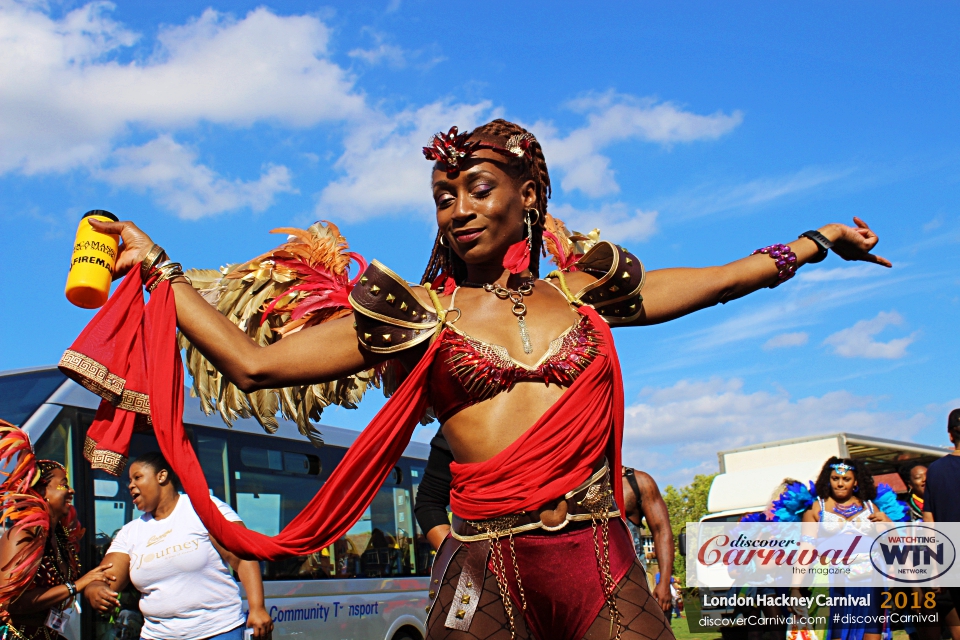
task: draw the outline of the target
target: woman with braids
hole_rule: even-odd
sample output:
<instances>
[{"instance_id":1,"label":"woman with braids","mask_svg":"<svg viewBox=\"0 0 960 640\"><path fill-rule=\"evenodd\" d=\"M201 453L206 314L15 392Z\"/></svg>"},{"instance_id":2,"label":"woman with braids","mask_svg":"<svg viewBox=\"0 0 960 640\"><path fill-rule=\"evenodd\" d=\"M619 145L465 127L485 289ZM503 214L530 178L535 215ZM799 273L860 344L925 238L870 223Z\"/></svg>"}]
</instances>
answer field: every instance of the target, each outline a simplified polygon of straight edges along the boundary
<instances>
[{"instance_id":1,"label":"woman with braids","mask_svg":"<svg viewBox=\"0 0 960 640\"><path fill-rule=\"evenodd\" d=\"M104 572L112 565L103 565L81 576L78 556L80 539L84 534L72 503L74 492L69 485L65 469L60 463L50 460L37 460L26 433L0 419L0 462L8 471L0 490L6 529L0 539L0 638L19 640L36 638L50 640L62 637L58 632L66 621L66 611L85 588L95 581L109 581Z\"/></svg>"},{"instance_id":2,"label":"woman with braids","mask_svg":"<svg viewBox=\"0 0 960 640\"><path fill-rule=\"evenodd\" d=\"M370 456L407 439L426 407L432 407L453 452L451 499L455 527L434 562L428 629L429 638L671 638L671 629L650 593L613 496L622 496L620 466L624 392L610 328L660 323L785 282L803 264L824 259L830 248L845 259L891 265L870 252L878 237L858 218L854 227L831 223L786 245L774 245L724 266L699 269L664 269L647 273L637 257L615 244L566 234L546 213L551 183L542 149L534 136L515 124L497 119L470 132L437 134L424 154L433 162L432 189L439 232L420 286L413 286L374 260L348 293L354 317L338 317L288 334L268 346L259 346L209 304L145 233L130 222L92 223L98 231L122 235L123 245L116 267L118 275L134 267L141 271L159 315L175 303L178 329L215 369L244 392L334 381L393 360L407 378L363 434ZM225 547L260 544L260 556L308 548L303 516L273 539L226 535L226 525L217 536ZM362 463L348 454L315 500L358 484L335 484ZM366 508L342 498L323 516L341 528L341 511ZM551 251L560 268L541 278L541 248ZM169 420L151 391L154 426ZM203 492L177 469L188 491ZM387 434L385 442L368 442L374 432ZM200 512L205 523L218 516Z\"/></svg>"}]
</instances>

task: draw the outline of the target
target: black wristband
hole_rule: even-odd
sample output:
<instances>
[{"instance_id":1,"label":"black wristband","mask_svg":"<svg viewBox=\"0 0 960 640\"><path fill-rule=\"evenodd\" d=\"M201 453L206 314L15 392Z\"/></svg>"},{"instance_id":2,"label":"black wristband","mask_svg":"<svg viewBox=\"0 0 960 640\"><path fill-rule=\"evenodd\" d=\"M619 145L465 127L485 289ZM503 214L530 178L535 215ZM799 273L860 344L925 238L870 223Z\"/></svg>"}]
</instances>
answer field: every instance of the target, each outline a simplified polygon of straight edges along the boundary
<instances>
[{"instance_id":1,"label":"black wristband","mask_svg":"<svg viewBox=\"0 0 960 640\"><path fill-rule=\"evenodd\" d=\"M799 238L803 238L805 237L813 241L818 247L818 252L816 256L807 261L810 263L817 263L822 261L826 258L833 243L817 230L811 230L800 234Z\"/></svg>"}]
</instances>

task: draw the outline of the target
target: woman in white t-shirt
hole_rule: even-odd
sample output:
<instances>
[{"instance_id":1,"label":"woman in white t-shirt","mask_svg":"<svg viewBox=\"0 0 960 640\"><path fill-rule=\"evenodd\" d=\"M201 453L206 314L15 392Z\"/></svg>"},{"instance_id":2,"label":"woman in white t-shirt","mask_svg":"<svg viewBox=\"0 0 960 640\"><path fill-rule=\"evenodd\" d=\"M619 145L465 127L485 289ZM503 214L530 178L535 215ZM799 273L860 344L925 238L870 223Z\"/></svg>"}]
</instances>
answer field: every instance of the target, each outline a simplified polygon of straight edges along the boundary
<instances>
[{"instance_id":1,"label":"woman in white t-shirt","mask_svg":"<svg viewBox=\"0 0 960 640\"><path fill-rule=\"evenodd\" d=\"M188 496L178 494L172 469L160 453L154 452L139 456L129 467L130 489L134 506L145 514L124 526L116 535L104 559L104 564L114 564L108 573L115 575L115 591L105 583L92 584L85 594L93 607L103 613L119 606L118 593L130 581L141 594L140 609L145 621L140 637L147 640L242 640L244 627L253 628L253 639L262 640L268 639L274 625L264 606L263 586L258 562L241 560L221 546L208 532L194 510ZM238 585L230 573L231 566L236 571L246 591L250 612L244 620ZM227 520L240 522L240 518L227 504L211 496Z\"/></svg>"}]
</instances>

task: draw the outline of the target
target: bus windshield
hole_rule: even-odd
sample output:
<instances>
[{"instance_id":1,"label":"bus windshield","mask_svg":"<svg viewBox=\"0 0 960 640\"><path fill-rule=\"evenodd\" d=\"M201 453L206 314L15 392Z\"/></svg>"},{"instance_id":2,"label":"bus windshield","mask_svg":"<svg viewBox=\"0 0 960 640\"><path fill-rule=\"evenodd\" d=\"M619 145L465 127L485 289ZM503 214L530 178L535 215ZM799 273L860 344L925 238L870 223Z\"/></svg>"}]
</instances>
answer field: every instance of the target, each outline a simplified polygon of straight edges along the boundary
<instances>
[{"instance_id":1,"label":"bus windshield","mask_svg":"<svg viewBox=\"0 0 960 640\"><path fill-rule=\"evenodd\" d=\"M57 369L45 370L4 376L0 376L0 418L18 426L28 419L67 378Z\"/></svg>"}]
</instances>

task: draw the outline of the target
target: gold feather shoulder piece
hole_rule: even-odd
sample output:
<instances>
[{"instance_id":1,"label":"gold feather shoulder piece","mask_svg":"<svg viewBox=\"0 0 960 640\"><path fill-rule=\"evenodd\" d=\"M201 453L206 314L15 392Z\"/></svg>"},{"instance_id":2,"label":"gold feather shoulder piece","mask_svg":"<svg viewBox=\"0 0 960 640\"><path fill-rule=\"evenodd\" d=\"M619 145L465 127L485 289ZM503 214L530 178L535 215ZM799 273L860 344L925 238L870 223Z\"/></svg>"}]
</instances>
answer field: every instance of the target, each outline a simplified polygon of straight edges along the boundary
<instances>
[{"instance_id":1,"label":"gold feather shoulder piece","mask_svg":"<svg viewBox=\"0 0 960 640\"><path fill-rule=\"evenodd\" d=\"M543 247L544 255L549 255L560 270L576 271L576 262L594 246L600 241L600 229L594 229L586 234L569 231L563 221L546 213L544 222L543 241Z\"/></svg>"},{"instance_id":2,"label":"gold feather shoulder piece","mask_svg":"<svg viewBox=\"0 0 960 640\"><path fill-rule=\"evenodd\" d=\"M190 270L186 274L206 300L260 345L265 346L301 329L351 314L348 294L367 265L358 253L348 251L347 241L332 222L317 222L307 229L281 228L271 232L289 234L286 243L250 261L224 267L219 270ZM372 369L332 382L245 393L224 378L181 333L180 346L185 349L187 366L193 378L192 394L200 399L203 410L208 414L217 411L229 426L239 417L254 417L269 433L278 429L277 413L296 422L301 432L316 443L323 441L311 421L319 421L323 409L332 404L354 409L369 386L379 387L379 375ZM357 276L350 280L350 266L354 262L358 265Z\"/></svg>"}]
</instances>

